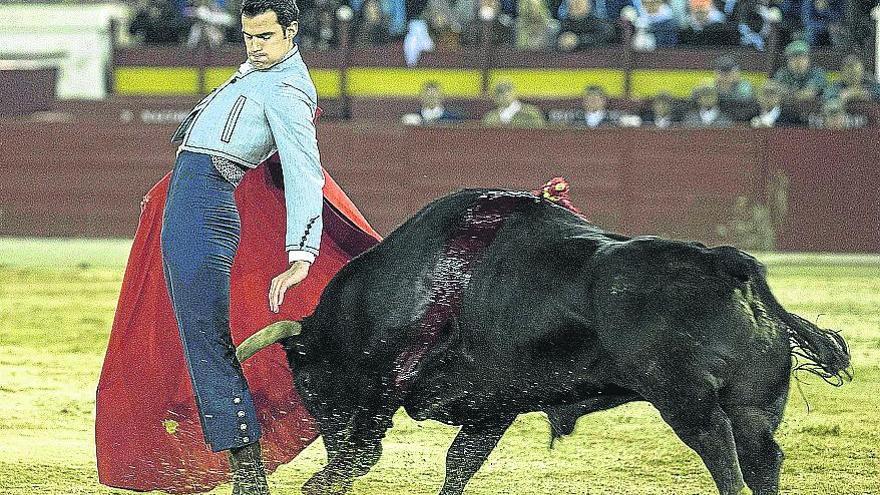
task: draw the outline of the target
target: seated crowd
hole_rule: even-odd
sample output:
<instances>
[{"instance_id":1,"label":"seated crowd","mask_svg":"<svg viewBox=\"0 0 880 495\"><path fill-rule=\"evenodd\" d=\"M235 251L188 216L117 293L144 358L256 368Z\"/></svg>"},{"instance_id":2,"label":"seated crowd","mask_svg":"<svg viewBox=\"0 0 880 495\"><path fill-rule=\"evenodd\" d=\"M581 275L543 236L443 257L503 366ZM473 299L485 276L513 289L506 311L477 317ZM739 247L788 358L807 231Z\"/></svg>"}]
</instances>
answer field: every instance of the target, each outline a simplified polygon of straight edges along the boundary
<instances>
[{"instance_id":1,"label":"seated crowd","mask_svg":"<svg viewBox=\"0 0 880 495\"><path fill-rule=\"evenodd\" d=\"M338 43L340 24L336 11L345 4L352 9L351 38L356 45L375 45L402 40L413 46L457 46L479 44L483 30L480 11L493 13L490 31L493 43L511 45L520 50L549 50L574 51L619 42L621 38L621 17L631 20L636 30L633 40L635 48L650 49L657 46L690 45L744 45L764 50L771 22L776 22L783 40L803 39L811 46L851 47L855 44L865 44L871 29L869 11L874 4L871 0L300 0L301 19L298 43L307 49L330 49ZM130 24L130 33L145 43L197 43L203 40L213 43L240 40L237 12L241 0L137 0L136 13ZM855 15L846 23L845 7L848 1L854 2Z\"/></svg>"},{"instance_id":2,"label":"seated crowd","mask_svg":"<svg viewBox=\"0 0 880 495\"><path fill-rule=\"evenodd\" d=\"M714 79L694 89L689 99L680 100L663 91L645 103L621 101L621 108L613 108L604 89L596 84L584 88L579 108L549 108L546 113L536 106L520 100L513 85L502 81L492 89L494 108L481 117L483 124L489 126L540 127L550 124L588 128L645 126L660 128L676 127L711 128L749 125L756 128L771 127L815 127L839 129L861 127L868 125L868 117L858 112L860 102L880 102L880 85L867 73L861 58L851 55L844 59L839 79L830 84L824 71L811 65L809 47L804 41L794 41L785 48L786 64L770 79L757 88L741 76L736 60L725 54L714 61ZM439 84L431 82L424 86L421 95L422 108L417 112L404 115L401 120L404 124L417 125L453 124L464 120L465 112L447 108Z\"/></svg>"},{"instance_id":3,"label":"seated crowd","mask_svg":"<svg viewBox=\"0 0 880 495\"><path fill-rule=\"evenodd\" d=\"M783 12L781 24L794 39L784 48L785 64L759 89L742 77L736 59L725 54L713 62L714 80L694 89L689 99L679 100L661 91L646 108L633 108L632 101L620 108L609 108L609 99L601 85L585 87L580 108L540 108L519 100L514 86L506 81L491 89L495 107L482 118L486 125L540 126L550 124L588 127L669 126L712 127L749 124L755 127L800 126L825 127L859 127L868 124L868 117L852 110L861 101L880 101L880 87L865 69L863 59L849 54L841 64L840 77L832 83L822 69L811 64L811 46L824 44L852 46L845 38L859 31L843 29L843 0L346 0L353 13L351 39L358 45L374 45L402 39L407 61L414 63L421 51L440 45L476 44L487 27L495 44L509 44L521 50L577 50L611 43L620 38L620 16L631 18L635 27L633 45L668 46L680 43L729 45L746 44L762 50L771 6ZM238 17L229 13L238 10L240 0L139 0L137 12L130 25L131 33L149 43L176 43L184 40L190 45L236 41L241 36ZM319 50L332 48L338 41L338 9L342 0L301 0L299 45ZM404 124L452 123L473 115L446 110L440 86L433 82L422 89L423 109L403 117ZM478 15L482 9L497 13L486 28ZM851 0L855 9L870 9L873 3Z\"/></svg>"}]
</instances>

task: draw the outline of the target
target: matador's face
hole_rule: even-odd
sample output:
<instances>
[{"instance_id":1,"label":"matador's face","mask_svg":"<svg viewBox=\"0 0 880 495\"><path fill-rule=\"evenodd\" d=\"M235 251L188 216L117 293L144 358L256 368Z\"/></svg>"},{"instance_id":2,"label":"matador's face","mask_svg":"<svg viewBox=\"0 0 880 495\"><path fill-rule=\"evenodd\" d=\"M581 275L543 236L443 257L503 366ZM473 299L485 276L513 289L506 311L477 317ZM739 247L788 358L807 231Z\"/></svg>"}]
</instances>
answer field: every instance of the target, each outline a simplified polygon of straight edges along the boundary
<instances>
[{"instance_id":1,"label":"matador's face","mask_svg":"<svg viewBox=\"0 0 880 495\"><path fill-rule=\"evenodd\" d=\"M298 30L298 24L295 20L289 27L283 27L278 21L276 13L271 10L251 17L242 14L242 32L247 52L249 62L257 69L265 69L279 62L289 51L293 45L293 40Z\"/></svg>"}]
</instances>

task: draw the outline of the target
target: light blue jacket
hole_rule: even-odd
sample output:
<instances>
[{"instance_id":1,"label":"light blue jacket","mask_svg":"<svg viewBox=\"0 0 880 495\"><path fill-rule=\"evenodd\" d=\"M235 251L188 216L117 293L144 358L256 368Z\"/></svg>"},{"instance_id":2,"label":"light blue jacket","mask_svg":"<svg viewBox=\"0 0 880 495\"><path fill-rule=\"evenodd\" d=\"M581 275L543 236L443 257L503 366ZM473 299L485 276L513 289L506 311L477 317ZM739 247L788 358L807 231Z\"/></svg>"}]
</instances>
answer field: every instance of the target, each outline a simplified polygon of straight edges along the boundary
<instances>
[{"instance_id":1,"label":"light blue jacket","mask_svg":"<svg viewBox=\"0 0 880 495\"><path fill-rule=\"evenodd\" d=\"M324 176L321 168L314 121L317 104L316 90L297 47L296 46L278 63L266 69L255 69L248 63L243 64L235 74L196 105L172 137L173 142L183 140L179 149L224 157L252 169L278 150L283 171L287 217L286 250L291 252L290 259L303 259L311 262L318 253L321 238Z\"/></svg>"}]
</instances>

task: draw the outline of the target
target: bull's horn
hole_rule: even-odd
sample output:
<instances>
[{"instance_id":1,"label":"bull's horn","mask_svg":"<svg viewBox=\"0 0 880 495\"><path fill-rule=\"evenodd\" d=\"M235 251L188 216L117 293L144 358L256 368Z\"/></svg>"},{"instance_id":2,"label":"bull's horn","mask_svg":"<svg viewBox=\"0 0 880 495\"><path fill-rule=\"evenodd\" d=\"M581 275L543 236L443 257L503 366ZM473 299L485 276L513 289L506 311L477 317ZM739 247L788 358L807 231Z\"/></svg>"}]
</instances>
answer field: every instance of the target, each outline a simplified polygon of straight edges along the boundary
<instances>
[{"instance_id":1,"label":"bull's horn","mask_svg":"<svg viewBox=\"0 0 880 495\"><path fill-rule=\"evenodd\" d=\"M243 341L236 349L236 355L239 362L243 362L264 348L286 338L301 334L302 326L299 322L291 321L278 321L260 330Z\"/></svg>"}]
</instances>

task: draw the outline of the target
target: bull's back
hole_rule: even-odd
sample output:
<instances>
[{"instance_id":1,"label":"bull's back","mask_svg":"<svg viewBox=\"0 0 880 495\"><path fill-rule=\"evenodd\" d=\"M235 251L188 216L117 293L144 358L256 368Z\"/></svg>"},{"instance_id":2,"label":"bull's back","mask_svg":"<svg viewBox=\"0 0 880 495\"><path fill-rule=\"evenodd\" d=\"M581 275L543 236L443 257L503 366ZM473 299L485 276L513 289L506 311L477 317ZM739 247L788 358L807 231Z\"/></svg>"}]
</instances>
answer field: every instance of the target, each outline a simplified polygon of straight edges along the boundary
<instances>
[{"instance_id":1,"label":"bull's back","mask_svg":"<svg viewBox=\"0 0 880 495\"><path fill-rule=\"evenodd\" d=\"M751 283L754 277L764 277L761 268L754 259L731 247L708 248L700 244L646 237L617 244L601 252L592 260L595 285L591 296L598 338L613 356L617 366L626 369L653 369L659 379L661 374L678 375L699 374L721 386L743 369L753 373L756 367L767 366L770 374L787 373L788 348L786 335L771 322L756 320L752 305Z\"/></svg>"}]
</instances>

